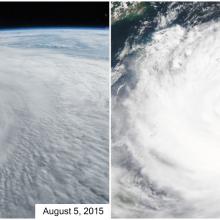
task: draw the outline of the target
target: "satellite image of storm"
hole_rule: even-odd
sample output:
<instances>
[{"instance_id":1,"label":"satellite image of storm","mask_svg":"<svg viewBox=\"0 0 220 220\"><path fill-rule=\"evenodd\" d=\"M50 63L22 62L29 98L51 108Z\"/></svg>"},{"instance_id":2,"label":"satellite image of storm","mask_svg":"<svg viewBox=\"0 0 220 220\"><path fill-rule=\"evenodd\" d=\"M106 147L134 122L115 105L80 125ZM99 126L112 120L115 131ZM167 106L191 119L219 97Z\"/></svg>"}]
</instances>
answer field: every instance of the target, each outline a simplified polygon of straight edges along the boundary
<instances>
[{"instance_id":1,"label":"satellite image of storm","mask_svg":"<svg viewBox=\"0 0 220 220\"><path fill-rule=\"evenodd\" d=\"M112 201L112 217L134 218L220 218L220 212L220 59L220 2L112 2L111 6L112 20Z\"/></svg>"},{"instance_id":2,"label":"satellite image of storm","mask_svg":"<svg viewBox=\"0 0 220 220\"><path fill-rule=\"evenodd\" d=\"M109 93L108 89L109 67L109 42L108 19L109 4L105 2L94 3L84 2L44 2L0 2L0 9L0 218L34 218L35 212L35 204L105 203L109 202L108 187L109 179L108 175L109 135L108 123Z\"/></svg>"}]
</instances>

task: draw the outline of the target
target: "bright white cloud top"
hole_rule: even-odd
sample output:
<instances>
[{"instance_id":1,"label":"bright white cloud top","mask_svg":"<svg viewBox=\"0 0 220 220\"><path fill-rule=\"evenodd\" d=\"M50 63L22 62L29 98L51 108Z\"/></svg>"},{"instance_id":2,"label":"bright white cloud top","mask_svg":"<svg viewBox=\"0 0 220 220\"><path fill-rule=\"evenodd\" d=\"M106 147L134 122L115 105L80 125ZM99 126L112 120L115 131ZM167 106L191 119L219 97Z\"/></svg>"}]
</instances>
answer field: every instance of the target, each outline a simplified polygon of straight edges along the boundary
<instances>
[{"instance_id":1,"label":"bright white cloud top","mask_svg":"<svg viewBox=\"0 0 220 220\"><path fill-rule=\"evenodd\" d=\"M108 31L103 29L29 29L25 30L1 31L0 36L0 217L34 217L34 203L108 203L108 197L108 67Z\"/></svg>"},{"instance_id":2,"label":"bright white cloud top","mask_svg":"<svg viewBox=\"0 0 220 220\"><path fill-rule=\"evenodd\" d=\"M136 58L130 61L131 65L127 69L131 70L137 81L135 87L128 91L126 96L122 98L118 97L113 98L113 160L113 166L112 170L113 176L112 187L113 215L131 217L220 217L220 192L219 188L220 182L220 53L220 23L215 21L186 28L177 25L153 32L150 43L139 45L140 49ZM124 86L122 82L117 92L119 94Z\"/></svg>"}]
</instances>

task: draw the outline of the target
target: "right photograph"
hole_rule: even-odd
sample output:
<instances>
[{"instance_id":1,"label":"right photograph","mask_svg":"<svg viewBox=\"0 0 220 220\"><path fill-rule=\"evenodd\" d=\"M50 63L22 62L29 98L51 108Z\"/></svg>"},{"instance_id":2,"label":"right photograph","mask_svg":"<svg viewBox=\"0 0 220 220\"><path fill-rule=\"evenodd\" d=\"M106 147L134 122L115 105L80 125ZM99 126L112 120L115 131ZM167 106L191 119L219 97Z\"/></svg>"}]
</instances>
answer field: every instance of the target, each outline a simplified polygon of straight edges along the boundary
<instances>
[{"instance_id":1,"label":"right photograph","mask_svg":"<svg viewBox=\"0 0 220 220\"><path fill-rule=\"evenodd\" d=\"M216 2L115 2L111 2L112 40L112 85L111 109L112 119L112 165L111 172L112 200L112 218L220 218L220 212L220 59L220 3Z\"/></svg>"}]
</instances>

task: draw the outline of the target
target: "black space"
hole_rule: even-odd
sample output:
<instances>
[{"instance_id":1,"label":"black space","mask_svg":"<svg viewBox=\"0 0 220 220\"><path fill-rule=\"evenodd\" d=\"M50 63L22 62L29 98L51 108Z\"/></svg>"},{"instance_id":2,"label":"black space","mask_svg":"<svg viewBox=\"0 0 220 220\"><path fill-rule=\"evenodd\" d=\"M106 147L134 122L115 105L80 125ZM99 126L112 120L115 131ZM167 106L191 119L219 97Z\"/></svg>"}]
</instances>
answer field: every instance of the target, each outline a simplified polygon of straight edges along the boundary
<instances>
[{"instance_id":1,"label":"black space","mask_svg":"<svg viewBox=\"0 0 220 220\"><path fill-rule=\"evenodd\" d=\"M0 28L35 27L86 27L105 27L109 25L109 2L0 2Z\"/></svg>"}]
</instances>

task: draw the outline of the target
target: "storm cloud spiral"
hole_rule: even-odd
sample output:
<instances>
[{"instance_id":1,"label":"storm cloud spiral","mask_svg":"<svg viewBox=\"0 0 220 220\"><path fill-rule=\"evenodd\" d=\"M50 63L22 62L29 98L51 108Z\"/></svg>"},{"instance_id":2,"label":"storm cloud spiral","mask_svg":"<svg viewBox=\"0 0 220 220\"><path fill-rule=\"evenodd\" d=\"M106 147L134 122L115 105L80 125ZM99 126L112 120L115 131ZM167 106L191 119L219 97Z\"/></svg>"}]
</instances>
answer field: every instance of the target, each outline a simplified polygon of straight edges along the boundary
<instances>
[{"instance_id":1,"label":"storm cloud spiral","mask_svg":"<svg viewBox=\"0 0 220 220\"><path fill-rule=\"evenodd\" d=\"M116 64L113 68L112 85L112 117L112 161L113 165L112 172L112 215L118 217L220 217L220 192L219 188L220 182L220 37L219 4L210 3L148 3L157 12L151 20L142 20L137 31L134 36L129 36L123 48L117 53Z\"/></svg>"}]
</instances>

